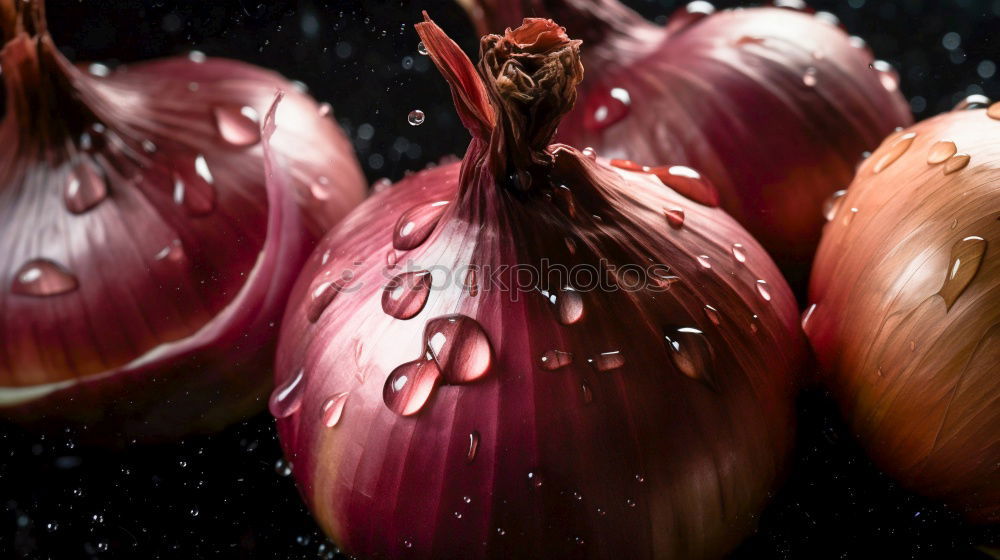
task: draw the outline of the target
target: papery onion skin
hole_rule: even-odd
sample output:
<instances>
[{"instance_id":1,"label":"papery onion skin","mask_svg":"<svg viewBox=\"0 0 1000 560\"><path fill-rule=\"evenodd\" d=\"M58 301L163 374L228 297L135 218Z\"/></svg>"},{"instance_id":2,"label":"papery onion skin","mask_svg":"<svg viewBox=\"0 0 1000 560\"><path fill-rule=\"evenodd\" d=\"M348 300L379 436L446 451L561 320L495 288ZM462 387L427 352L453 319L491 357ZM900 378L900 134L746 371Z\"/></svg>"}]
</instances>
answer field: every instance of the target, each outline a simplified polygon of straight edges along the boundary
<instances>
[{"instance_id":1,"label":"papery onion skin","mask_svg":"<svg viewBox=\"0 0 1000 560\"><path fill-rule=\"evenodd\" d=\"M824 379L838 401L845 418L878 466L916 492L945 501L975 522L1000 522L1000 230L1000 122L981 109L945 113L888 137L859 171L825 229L815 263L810 289L811 306L802 323L825 373Z\"/></svg>"},{"instance_id":2,"label":"papery onion skin","mask_svg":"<svg viewBox=\"0 0 1000 560\"><path fill-rule=\"evenodd\" d=\"M0 414L20 423L56 427L80 424L82 437L110 444L171 439L186 433L213 431L260 408L271 382L269 369L280 313L298 268L320 235L362 199L365 183L345 137L313 100L273 73L231 60L183 58L137 64L100 77L69 64L59 53L45 29L41 2L0 2L5 45L0 55L8 105L0 136L0 298ZM266 186L261 123L278 90L286 92L275 117L280 126L267 143L280 173ZM312 195L311 182L325 182L322 199Z\"/></svg>"},{"instance_id":3,"label":"papery onion skin","mask_svg":"<svg viewBox=\"0 0 1000 560\"><path fill-rule=\"evenodd\" d=\"M652 175L615 168L564 145L546 146L544 131L571 102L576 48L550 20L526 20L523 29L483 39L479 71L490 90L489 102L472 65L433 23L417 25L424 44L451 84L460 116L474 136L463 162L418 173L371 197L324 238L299 277L282 325L272 411L301 492L318 521L344 551L365 558L717 558L735 546L755 526L755 518L778 481L792 443L794 381L804 353L793 296L774 264L747 232L721 210L698 204L665 187ZM543 283L519 292L502 289L518 276L502 266L537 266L543 258L566 265L663 263L671 267L653 287L630 291L570 291ZM420 312L406 320L389 315L383 298L397 274L423 269L449 276L436 282ZM448 200L436 225L426 240L407 252L393 248L393 231L410 230L411 210ZM317 285L348 281L313 323L310 312ZM437 328L456 314L463 316L463 336L436 338ZM684 225L677 229L666 222L664 209L684 209ZM465 351L466 360L439 359L448 343ZM770 285L769 302L754 287L759 279ZM745 262L733 258L732 244L740 242ZM505 56L508 52L528 53L517 65ZM540 68L528 82L519 72L521 68ZM706 304L717 310L718 325L704 312ZM622 271L614 286L625 286L629 276ZM530 83L547 85L525 95ZM530 112L542 104L552 113Z\"/></svg>"},{"instance_id":4,"label":"papery onion skin","mask_svg":"<svg viewBox=\"0 0 1000 560\"><path fill-rule=\"evenodd\" d=\"M653 25L615 0L459 0L481 25L494 30L517 25L522 17L545 16L564 23L570 34L584 39L584 62L588 70L574 111L563 121L556 139L572 145L593 147L601 156L630 159L645 165L687 165L702 172L720 189L721 206L753 234L771 254L795 290L805 291L809 268L823 225L821 206L826 197L850 183L859 160L895 128L913 123L908 105L898 89L898 76L882 62L876 63L867 47L835 26L804 11L766 7L726 10L703 16L704 2L693 2L694 13L680 7L663 29ZM606 126L595 123L603 109Z\"/></svg>"}]
</instances>

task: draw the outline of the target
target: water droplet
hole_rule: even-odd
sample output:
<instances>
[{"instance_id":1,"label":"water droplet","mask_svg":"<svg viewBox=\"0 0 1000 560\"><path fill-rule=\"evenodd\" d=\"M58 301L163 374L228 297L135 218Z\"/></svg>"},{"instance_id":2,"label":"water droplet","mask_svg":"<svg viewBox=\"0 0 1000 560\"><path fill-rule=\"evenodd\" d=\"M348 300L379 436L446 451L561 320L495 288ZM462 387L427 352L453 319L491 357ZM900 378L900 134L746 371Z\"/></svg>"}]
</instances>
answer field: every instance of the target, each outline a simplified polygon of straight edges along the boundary
<instances>
[{"instance_id":1,"label":"water droplet","mask_svg":"<svg viewBox=\"0 0 1000 560\"><path fill-rule=\"evenodd\" d=\"M696 259L699 265L706 269L710 269L711 267L710 257L707 255L697 255Z\"/></svg>"},{"instance_id":2,"label":"water droplet","mask_svg":"<svg viewBox=\"0 0 1000 560\"><path fill-rule=\"evenodd\" d=\"M77 278L63 266L51 260L43 258L37 258L29 261L22 265L15 274L11 288L11 292L18 295L43 297L68 293L77 289L79 284Z\"/></svg>"},{"instance_id":3,"label":"water droplet","mask_svg":"<svg viewBox=\"0 0 1000 560\"><path fill-rule=\"evenodd\" d=\"M245 147L257 144L261 138L261 131L258 112L253 107L228 104L214 107L213 112L216 128L221 138L230 145L237 147Z\"/></svg>"},{"instance_id":4,"label":"water droplet","mask_svg":"<svg viewBox=\"0 0 1000 560\"><path fill-rule=\"evenodd\" d=\"M329 428L336 426L340 422L349 393L345 392L341 392L332 396L326 400L322 406L322 416L324 425Z\"/></svg>"},{"instance_id":5,"label":"water droplet","mask_svg":"<svg viewBox=\"0 0 1000 560\"><path fill-rule=\"evenodd\" d=\"M318 182L311 182L309 186L310 193L315 199L320 200L328 200L330 197L330 191L322 182L316 181Z\"/></svg>"},{"instance_id":6,"label":"water droplet","mask_svg":"<svg viewBox=\"0 0 1000 560\"><path fill-rule=\"evenodd\" d=\"M824 218L829 222L835 217L839 209L843 199L847 192L846 190L838 190L831 194L824 202L822 210Z\"/></svg>"},{"instance_id":7,"label":"water droplet","mask_svg":"<svg viewBox=\"0 0 1000 560\"><path fill-rule=\"evenodd\" d=\"M626 505L630 508L635 508L637 504L636 503L634 499L630 498L629 498L627 499L626 500Z\"/></svg>"},{"instance_id":8,"label":"water droplet","mask_svg":"<svg viewBox=\"0 0 1000 560\"><path fill-rule=\"evenodd\" d=\"M480 438L479 432L474 430L475 431L470 432L466 457L466 461L470 463L473 462L477 455Z\"/></svg>"},{"instance_id":9,"label":"water droplet","mask_svg":"<svg viewBox=\"0 0 1000 560\"><path fill-rule=\"evenodd\" d=\"M885 169L901 157L908 149L916 137L916 133L911 132L902 135L895 139L891 146L885 149L879 157L874 166L873 173L879 173Z\"/></svg>"},{"instance_id":10,"label":"water droplet","mask_svg":"<svg viewBox=\"0 0 1000 560\"><path fill-rule=\"evenodd\" d=\"M423 42L419 42L417 46L417 50L419 54L424 55L428 55L428 51L424 43Z\"/></svg>"},{"instance_id":11,"label":"water droplet","mask_svg":"<svg viewBox=\"0 0 1000 560\"><path fill-rule=\"evenodd\" d=\"M759 294L766 302L771 300L770 288L765 280L760 279L756 281L756 287Z\"/></svg>"},{"instance_id":12,"label":"water droplet","mask_svg":"<svg viewBox=\"0 0 1000 560\"><path fill-rule=\"evenodd\" d=\"M818 20L832 26L840 26L840 19L834 14L830 12L824 11L817 11L814 16Z\"/></svg>"},{"instance_id":13,"label":"water droplet","mask_svg":"<svg viewBox=\"0 0 1000 560\"><path fill-rule=\"evenodd\" d=\"M593 393L591 387L585 382L581 382L581 397L585 405L589 404L593 402Z\"/></svg>"},{"instance_id":14,"label":"water droplet","mask_svg":"<svg viewBox=\"0 0 1000 560\"><path fill-rule=\"evenodd\" d=\"M154 255L154 259L158 261L164 261L164 260L176 263L181 261L185 258L185 254L182 243L180 239L174 239L172 242L164 247Z\"/></svg>"},{"instance_id":15,"label":"water droplet","mask_svg":"<svg viewBox=\"0 0 1000 560\"><path fill-rule=\"evenodd\" d=\"M950 229L954 230L957 226L958 222L957 217L955 220L954 218L950 226Z\"/></svg>"},{"instance_id":16,"label":"water droplet","mask_svg":"<svg viewBox=\"0 0 1000 560\"><path fill-rule=\"evenodd\" d=\"M683 209L676 208L674 209L664 209L663 212L668 224L674 229L679 229L683 226L685 218L685 214Z\"/></svg>"},{"instance_id":17,"label":"water droplet","mask_svg":"<svg viewBox=\"0 0 1000 560\"><path fill-rule=\"evenodd\" d=\"M107 65L99 63L93 63L88 66L89 73L95 76L100 77L107 77L110 73L110 69Z\"/></svg>"},{"instance_id":18,"label":"water droplet","mask_svg":"<svg viewBox=\"0 0 1000 560\"><path fill-rule=\"evenodd\" d=\"M278 475L283 477L287 477L291 475L293 471L293 467L292 463L288 461L283 458L281 458L276 461L275 466L275 471Z\"/></svg>"},{"instance_id":19,"label":"water droplet","mask_svg":"<svg viewBox=\"0 0 1000 560\"><path fill-rule=\"evenodd\" d=\"M429 320L425 330L424 338L428 352L437 364L444 379L449 383L456 384L472 382L487 374L492 364L492 348L485 332L480 324L475 319L462 315L448 315Z\"/></svg>"},{"instance_id":20,"label":"water droplet","mask_svg":"<svg viewBox=\"0 0 1000 560\"><path fill-rule=\"evenodd\" d=\"M673 329L668 329L664 336L668 352L674 364L685 376L705 383L714 389L717 389L712 374L714 354L710 344L702 331L695 328L684 327Z\"/></svg>"},{"instance_id":21,"label":"water droplet","mask_svg":"<svg viewBox=\"0 0 1000 560\"><path fill-rule=\"evenodd\" d=\"M737 39L735 44L738 46L745 47L751 45L760 45L766 43L766 38L758 36L748 35L742 35Z\"/></svg>"},{"instance_id":22,"label":"water droplet","mask_svg":"<svg viewBox=\"0 0 1000 560\"><path fill-rule=\"evenodd\" d=\"M405 251L413 249L421 245L431 234L437 225L448 205L448 201L440 201L418 205L403 213L398 220L394 229L393 242L393 247L398 250Z\"/></svg>"},{"instance_id":23,"label":"water droplet","mask_svg":"<svg viewBox=\"0 0 1000 560\"><path fill-rule=\"evenodd\" d=\"M541 355L540 362L542 368L549 371L553 371L566 366L572 363L573 357L572 353L556 350L550 350Z\"/></svg>"},{"instance_id":24,"label":"water droplet","mask_svg":"<svg viewBox=\"0 0 1000 560\"><path fill-rule=\"evenodd\" d=\"M479 292L479 286L477 273L475 268L470 267L465 276L463 283L466 290L470 297L476 297Z\"/></svg>"},{"instance_id":25,"label":"water droplet","mask_svg":"<svg viewBox=\"0 0 1000 560\"><path fill-rule=\"evenodd\" d=\"M412 272L407 272L396 276L387 283L383 290L381 301L382 308L385 313L398 319L410 319L419 313L427 302L432 284L432 276L427 270Z\"/></svg>"},{"instance_id":26,"label":"water droplet","mask_svg":"<svg viewBox=\"0 0 1000 560\"><path fill-rule=\"evenodd\" d=\"M773 6L777 8L783 8L792 10L797 11L804 11L808 9L808 4L803 0L774 0Z\"/></svg>"},{"instance_id":27,"label":"water droplet","mask_svg":"<svg viewBox=\"0 0 1000 560\"><path fill-rule=\"evenodd\" d=\"M621 368L625 364L625 360L621 351L611 351L601 353L587 361L598 371L605 372Z\"/></svg>"},{"instance_id":28,"label":"water droplet","mask_svg":"<svg viewBox=\"0 0 1000 560\"><path fill-rule=\"evenodd\" d=\"M809 334L808 326L817 306L814 303L809 305L805 312L801 315L801 327L803 331L807 334Z\"/></svg>"},{"instance_id":29,"label":"water droplet","mask_svg":"<svg viewBox=\"0 0 1000 560\"><path fill-rule=\"evenodd\" d=\"M943 140L935 143L931 148L928 155L927 163L933 165L941 163L947 160L957 152L957 147L953 141Z\"/></svg>"},{"instance_id":30,"label":"water droplet","mask_svg":"<svg viewBox=\"0 0 1000 560\"><path fill-rule=\"evenodd\" d=\"M631 103L630 93L626 89L619 87L613 87L604 94L596 93L588 99L588 105L593 108L585 114L585 126L592 130L602 130L624 119L628 114Z\"/></svg>"},{"instance_id":31,"label":"water droplet","mask_svg":"<svg viewBox=\"0 0 1000 560\"><path fill-rule=\"evenodd\" d=\"M344 285L340 280L335 281L325 281L318 284L313 289L310 294L310 299L306 307L306 314L307 320L311 323L317 322L325 310L335 298L339 292L343 289Z\"/></svg>"},{"instance_id":32,"label":"water droplet","mask_svg":"<svg viewBox=\"0 0 1000 560\"><path fill-rule=\"evenodd\" d=\"M866 41L860 36L853 35L849 37L849 44L853 47L858 49L867 50L868 46Z\"/></svg>"},{"instance_id":33,"label":"water droplet","mask_svg":"<svg viewBox=\"0 0 1000 560\"><path fill-rule=\"evenodd\" d=\"M376 193L381 192L390 188L393 184L389 178L384 177L375 181L372 186L372 190Z\"/></svg>"},{"instance_id":34,"label":"water droplet","mask_svg":"<svg viewBox=\"0 0 1000 560\"><path fill-rule=\"evenodd\" d=\"M720 324L721 320L719 313L715 308L709 305L705 305L703 309L706 316L713 324L717 326Z\"/></svg>"},{"instance_id":35,"label":"water droplet","mask_svg":"<svg viewBox=\"0 0 1000 560\"><path fill-rule=\"evenodd\" d=\"M672 35L690 27L715 12L715 8L710 2L702 0L695 0L682 7L675 10L670 16L666 28L666 34Z\"/></svg>"},{"instance_id":36,"label":"water droplet","mask_svg":"<svg viewBox=\"0 0 1000 560\"><path fill-rule=\"evenodd\" d=\"M207 57L203 51L193 50L188 53L188 59L196 63L200 64L205 62Z\"/></svg>"},{"instance_id":37,"label":"water droplet","mask_svg":"<svg viewBox=\"0 0 1000 560\"><path fill-rule=\"evenodd\" d=\"M388 269L393 269L397 267L398 263L398 259L396 251L393 249L389 249L386 254L385 262Z\"/></svg>"},{"instance_id":38,"label":"water droplet","mask_svg":"<svg viewBox=\"0 0 1000 560\"><path fill-rule=\"evenodd\" d=\"M955 111L960 111L980 109L987 108L991 102L989 98L984 95L978 94L974 94L966 97L955 105L952 110Z\"/></svg>"},{"instance_id":39,"label":"water droplet","mask_svg":"<svg viewBox=\"0 0 1000 560\"><path fill-rule=\"evenodd\" d=\"M645 478L644 476L640 474L636 474L634 478L640 484L645 482Z\"/></svg>"},{"instance_id":40,"label":"water droplet","mask_svg":"<svg viewBox=\"0 0 1000 560\"><path fill-rule=\"evenodd\" d=\"M434 361L421 359L403 364L392 371L386 380L383 390L383 401L388 408L399 415L408 416L415 414L422 409L441 380L440 370Z\"/></svg>"},{"instance_id":41,"label":"water droplet","mask_svg":"<svg viewBox=\"0 0 1000 560\"><path fill-rule=\"evenodd\" d=\"M304 385L304 369L302 367L289 377L273 391L269 401L269 409L271 413L275 418L280 419L286 418L297 412L301 408Z\"/></svg>"},{"instance_id":42,"label":"water droplet","mask_svg":"<svg viewBox=\"0 0 1000 560\"><path fill-rule=\"evenodd\" d=\"M964 168L969 164L971 157L970 155L964 153L960 153L953 156L946 161L943 166L943 171L945 175L956 172Z\"/></svg>"},{"instance_id":43,"label":"water droplet","mask_svg":"<svg viewBox=\"0 0 1000 560\"><path fill-rule=\"evenodd\" d=\"M332 114L332 106L329 102L324 102L319 105L318 110L318 114L321 118L329 116Z\"/></svg>"},{"instance_id":44,"label":"water droplet","mask_svg":"<svg viewBox=\"0 0 1000 560\"><path fill-rule=\"evenodd\" d=\"M757 314L753 314L749 322L749 326L752 333L755 334L759 331L759 318Z\"/></svg>"},{"instance_id":45,"label":"water droplet","mask_svg":"<svg viewBox=\"0 0 1000 560\"><path fill-rule=\"evenodd\" d=\"M584 305L581 293L569 287L565 287L558 295L557 304L558 313L560 322L564 325L570 325L579 321L584 316Z\"/></svg>"},{"instance_id":46,"label":"water droplet","mask_svg":"<svg viewBox=\"0 0 1000 560\"><path fill-rule=\"evenodd\" d=\"M544 480L540 473L533 472L529 472L527 476L530 485L535 488L541 488L544 484Z\"/></svg>"},{"instance_id":47,"label":"water droplet","mask_svg":"<svg viewBox=\"0 0 1000 560\"><path fill-rule=\"evenodd\" d=\"M650 170L663 184L689 199L704 205L712 207L718 206L719 200L719 195L714 184L695 170L690 167L679 165L652 168Z\"/></svg>"},{"instance_id":48,"label":"water droplet","mask_svg":"<svg viewBox=\"0 0 1000 560\"><path fill-rule=\"evenodd\" d=\"M1000 120L1000 102L996 102L989 106L987 110L987 116L991 118L996 120Z\"/></svg>"},{"instance_id":49,"label":"water droplet","mask_svg":"<svg viewBox=\"0 0 1000 560\"><path fill-rule=\"evenodd\" d=\"M144 139L141 143L143 150L147 153L155 153L157 149L156 144L152 141L148 139Z\"/></svg>"},{"instance_id":50,"label":"water droplet","mask_svg":"<svg viewBox=\"0 0 1000 560\"><path fill-rule=\"evenodd\" d=\"M107 188L105 180L102 175L93 164L83 161L74 166L67 176L64 185L64 202L68 210L75 214L81 214L93 208L107 197Z\"/></svg>"},{"instance_id":51,"label":"water droplet","mask_svg":"<svg viewBox=\"0 0 1000 560\"><path fill-rule=\"evenodd\" d=\"M598 155L596 150L592 147L585 147L582 151L582 155L595 162L598 156Z\"/></svg>"},{"instance_id":52,"label":"water droplet","mask_svg":"<svg viewBox=\"0 0 1000 560\"><path fill-rule=\"evenodd\" d=\"M423 111L418 109L410 111L407 118L408 122L411 126L418 126L424 123L425 119L425 115Z\"/></svg>"},{"instance_id":53,"label":"water droplet","mask_svg":"<svg viewBox=\"0 0 1000 560\"><path fill-rule=\"evenodd\" d=\"M173 199L176 204L182 206L190 215L199 216L211 213L214 209L216 194L212 184L214 180L203 155L199 154L194 157L191 168L187 169L182 172L174 171Z\"/></svg>"},{"instance_id":54,"label":"water droplet","mask_svg":"<svg viewBox=\"0 0 1000 560\"><path fill-rule=\"evenodd\" d=\"M854 218L858 213L859 209L855 207L851 207L845 214L842 222L845 226L851 224Z\"/></svg>"},{"instance_id":55,"label":"water droplet","mask_svg":"<svg viewBox=\"0 0 1000 560\"><path fill-rule=\"evenodd\" d=\"M944 300L949 310L971 282L979 269L986 249L986 241L980 236L969 236L956 243L951 250L950 261L944 282L938 293Z\"/></svg>"},{"instance_id":56,"label":"water droplet","mask_svg":"<svg viewBox=\"0 0 1000 560\"><path fill-rule=\"evenodd\" d=\"M746 253L744 247L739 243L734 243L732 247L732 253L735 259L740 263L745 263L747 259Z\"/></svg>"},{"instance_id":57,"label":"water droplet","mask_svg":"<svg viewBox=\"0 0 1000 560\"><path fill-rule=\"evenodd\" d=\"M814 87L817 82L817 70L813 67L809 67L805 72L802 79L804 85L808 87Z\"/></svg>"},{"instance_id":58,"label":"water droplet","mask_svg":"<svg viewBox=\"0 0 1000 560\"><path fill-rule=\"evenodd\" d=\"M888 91L897 91L899 84L899 77L896 71L888 62L881 60L876 60L868 66L875 71L882 86Z\"/></svg>"}]
</instances>

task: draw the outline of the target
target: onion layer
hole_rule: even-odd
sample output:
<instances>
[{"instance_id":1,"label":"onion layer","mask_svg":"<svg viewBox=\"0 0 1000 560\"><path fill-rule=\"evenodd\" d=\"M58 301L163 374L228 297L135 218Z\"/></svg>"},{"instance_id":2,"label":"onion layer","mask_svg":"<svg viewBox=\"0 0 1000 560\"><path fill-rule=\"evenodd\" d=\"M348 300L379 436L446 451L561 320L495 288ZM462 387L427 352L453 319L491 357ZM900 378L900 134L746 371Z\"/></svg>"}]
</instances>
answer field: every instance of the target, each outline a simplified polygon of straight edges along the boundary
<instances>
[{"instance_id":1,"label":"onion layer","mask_svg":"<svg viewBox=\"0 0 1000 560\"><path fill-rule=\"evenodd\" d=\"M458 113L474 137L462 162L418 173L373 196L326 236L299 277L284 319L277 360L277 388L269 403L302 493L319 522L345 551L365 557L498 558L717 557L733 547L752 527L788 456L793 426L792 395L804 348L791 291L760 245L722 210L705 206L664 185L655 175L596 158L565 145L549 145L559 118L571 108L582 73L576 42L550 20L528 19L518 30L483 38L478 71L433 22L417 24L423 44L451 86ZM689 177L680 184L704 195L713 189Z\"/></svg>"},{"instance_id":2,"label":"onion layer","mask_svg":"<svg viewBox=\"0 0 1000 560\"><path fill-rule=\"evenodd\" d=\"M699 170L719 188L721 206L750 231L772 255L795 289L804 288L823 222L820 207L828 195L849 183L863 152L873 149L888 132L912 122L907 104L898 90L898 78L886 62L875 61L862 40L850 37L827 18L814 17L805 11L764 7L716 12L708 2L698 1L678 10L664 28L656 27L615 0L461 0L481 25L493 30L516 25L525 17L545 14L565 24L570 33L584 38L587 72L576 108L562 123L557 139L573 145L593 147L599 154L613 158L628 158L645 165L684 165Z\"/></svg>"},{"instance_id":3,"label":"onion layer","mask_svg":"<svg viewBox=\"0 0 1000 560\"><path fill-rule=\"evenodd\" d=\"M213 430L257 408L269 385L267 364L273 350L274 328L295 273L318 236L361 199L365 184L345 138L314 101L274 74L234 61L196 57L139 64L108 73L102 66L89 73L66 62L46 31L41 0L0 2L0 25L5 43L0 55L8 105L0 136L0 271L0 413L21 422L84 422L91 437L108 440L161 439L192 431ZM279 89L289 90L275 117L282 128L263 142L260 119ZM277 177L265 188L264 159L269 149L290 177Z\"/></svg>"},{"instance_id":4,"label":"onion layer","mask_svg":"<svg viewBox=\"0 0 1000 560\"><path fill-rule=\"evenodd\" d=\"M845 195L833 202L817 257L810 290L812 305L803 317L803 326L827 375L826 379L848 421L878 465L912 489L955 506L974 521L1000 522L1000 257L1000 143L1000 104L995 105L992 119L986 109L948 112L890 136L862 167Z\"/></svg>"}]
</instances>

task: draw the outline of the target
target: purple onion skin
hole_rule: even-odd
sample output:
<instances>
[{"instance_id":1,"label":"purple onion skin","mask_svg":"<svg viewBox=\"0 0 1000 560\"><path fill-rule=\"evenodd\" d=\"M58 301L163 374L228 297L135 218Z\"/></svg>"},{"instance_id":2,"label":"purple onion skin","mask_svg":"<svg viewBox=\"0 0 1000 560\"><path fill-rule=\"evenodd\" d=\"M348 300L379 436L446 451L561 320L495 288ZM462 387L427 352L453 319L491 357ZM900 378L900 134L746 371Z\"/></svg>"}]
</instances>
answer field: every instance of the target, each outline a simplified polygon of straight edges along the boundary
<instances>
[{"instance_id":1,"label":"purple onion skin","mask_svg":"<svg viewBox=\"0 0 1000 560\"><path fill-rule=\"evenodd\" d=\"M297 281L282 324L271 409L278 418L279 435L302 494L320 524L344 551L362 558L709 558L721 557L754 528L756 516L777 484L790 450L794 421L792 399L804 353L794 298L773 262L751 236L722 210L701 205L668 188L651 175L612 168L562 144L531 151L521 136L506 144L513 159L528 154L551 161L550 174L521 192L493 172L507 120L494 121L472 66L435 26L420 24L422 40L451 83L460 114L475 136L463 162L418 173L367 200L322 240ZM578 301L559 290L555 306L540 290L507 291L480 275L471 290L463 272L467 266L536 265L544 258L566 265L665 263L671 268L658 285L632 291L580 291ZM401 272L421 270L457 275L436 281L421 311L407 320L386 314L383 289ZM414 367L406 370L416 384L409 399L388 398L398 366L414 362L442 372L438 378ZM394 250L394 235L434 222L428 237L408 250ZM460 335L436 340L432 326L457 313L467 317ZM560 43L550 21L543 36L571 61L572 43ZM684 223L677 229L664 218L664 209L684 209ZM462 379L488 361L486 372L471 382ZM322 295L330 281L339 287L331 300ZM679 343L684 356L676 356L665 336ZM436 213L426 209L440 200L449 203ZM421 388L430 392L425 403L415 395ZM508 271L498 277L509 284L516 275ZM550 361L554 350L572 354ZM567 185L571 195L558 195L559 185ZM742 261L731 250L740 242Z\"/></svg>"},{"instance_id":2,"label":"purple onion skin","mask_svg":"<svg viewBox=\"0 0 1000 560\"><path fill-rule=\"evenodd\" d=\"M0 414L17 422L49 428L77 424L85 438L116 445L136 440L168 440L187 433L214 431L259 409L271 384L270 371L278 320L296 272L320 235L362 199L366 185L344 135L313 100L273 73L231 60L182 58L138 64L97 77L67 63L44 30L41 12L30 12L27 32L12 33L4 18L6 45L0 55L9 104L0 134L0 270ZM278 130L269 138L270 166L281 170L267 178L260 125L278 90L286 92L276 112ZM224 133L219 119L231 125Z\"/></svg>"},{"instance_id":3,"label":"purple onion skin","mask_svg":"<svg viewBox=\"0 0 1000 560\"><path fill-rule=\"evenodd\" d=\"M824 373L822 379L837 401L848 424L878 466L909 489L943 501L975 523L1000 523L1000 297L1000 102L990 108L948 112L889 136L860 169L858 175L834 208L820 244L810 288L810 306L802 324Z\"/></svg>"},{"instance_id":4,"label":"purple onion skin","mask_svg":"<svg viewBox=\"0 0 1000 560\"><path fill-rule=\"evenodd\" d=\"M849 185L863 153L874 149L892 129L912 123L912 118L893 71L876 62L864 42L848 36L840 27L804 11L766 7L726 10L704 15L679 8L664 29L653 25L615 0L462 0L482 27L494 31L518 25L523 17L553 17L566 26L570 34L584 38L584 62L588 70L575 108L562 122L556 140L576 146L591 146L604 157L630 159L644 165L687 165L706 175L719 189L722 207L752 233L776 261L795 290L803 292L823 224L822 203L832 193ZM630 103L626 108L610 95L614 87L627 91ZM603 107L611 109L602 125L595 117Z\"/></svg>"}]
</instances>

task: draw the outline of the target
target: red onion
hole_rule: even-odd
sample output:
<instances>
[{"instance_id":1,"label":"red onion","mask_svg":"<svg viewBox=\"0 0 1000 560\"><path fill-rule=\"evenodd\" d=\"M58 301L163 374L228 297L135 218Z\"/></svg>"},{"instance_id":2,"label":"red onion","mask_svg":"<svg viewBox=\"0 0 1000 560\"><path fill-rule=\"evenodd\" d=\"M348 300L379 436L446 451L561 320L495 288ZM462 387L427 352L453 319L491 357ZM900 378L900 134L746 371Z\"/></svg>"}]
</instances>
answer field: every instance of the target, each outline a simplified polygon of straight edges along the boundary
<instances>
[{"instance_id":1,"label":"red onion","mask_svg":"<svg viewBox=\"0 0 1000 560\"><path fill-rule=\"evenodd\" d=\"M848 184L864 151L873 149L886 134L913 121L898 88L898 78L887 63L875 60L863 41L841 31L832 15L765 7L717 12L708 2L696 1L675 12L664 29L653 25L615 0L460 0L489 30L517 25L524 16L545 15L563 23L571 34L584 38L584 60L587 72L576 108L562 123L557 139L574 145L594 147L600 155L652 165L681 164L700 170L720 189L721 205L763 244L795 287L804 286L822 226L821 204L828 195Z\"/></svg>"},{"instance_id":2,"label":"red onion","mask_svg":"<svg viewBox=\"0 0 1000 560\"><path fill-rule=\"evenodd\" d=\"M845 195L831 202L830 219L820 244L810 289L812 305L803 316L803 324L847 420L878 465L916 491L946 501L975 521L1000 522L1000 258L1000 143L1000 106L998 102L989 109L959 110L933 118L888 137L861 169Z\"/></svg>"},{"instance_id":3,"label":"red onion","mask_svg":"<svg viewBox=\"0 0 1000 560\"><path fill-rule=\"evenodd\" d=\"M279 341L276 390L269 403L300 488L321 526L347 551L362 557L499 558L715 557L729 550L754 527L756 516L776 484L792 440L794 377L804 350L792 292L759 244L724 212L681 195L682 191L711 199L712 186L687 169L654 170L667 179L682 177L671 190L654 173L615 167L566 145L549 145L560 118L571 108L582 73L576 42L550 20L529 19L517 30L483 38L478 70L430 20L416 26L426 49L449 83L460 117L474 137L463 160L410 176L366 201L323 239L294 287Z\"/></svg>"},{"instance_id":4,"label":"red onion","mask_svg":"<svg viewBox=\"0 0 1000 560\"><path fill-rule=\"evenodd\" d=\"M21 422L52 421L86 424L88 432L107 439L164 438L191 431L212 430L257 408L270 385L269 363L279 315L296 272L317 238L363 197L363 178L345 137L315 102L275 74L234 61L194 57L139 64L108 73L98 65L91 74L71 65L60 54L46 30L42 1L0 0L0 23L5 44L0 55L8 107L0 132L0 271L0 413ZM264 155L257 114L264 114L278 90L289 90L275 117L281 126L269 144L292 178L287 184L265 189Z\"/></svg>"}]
</instances>

